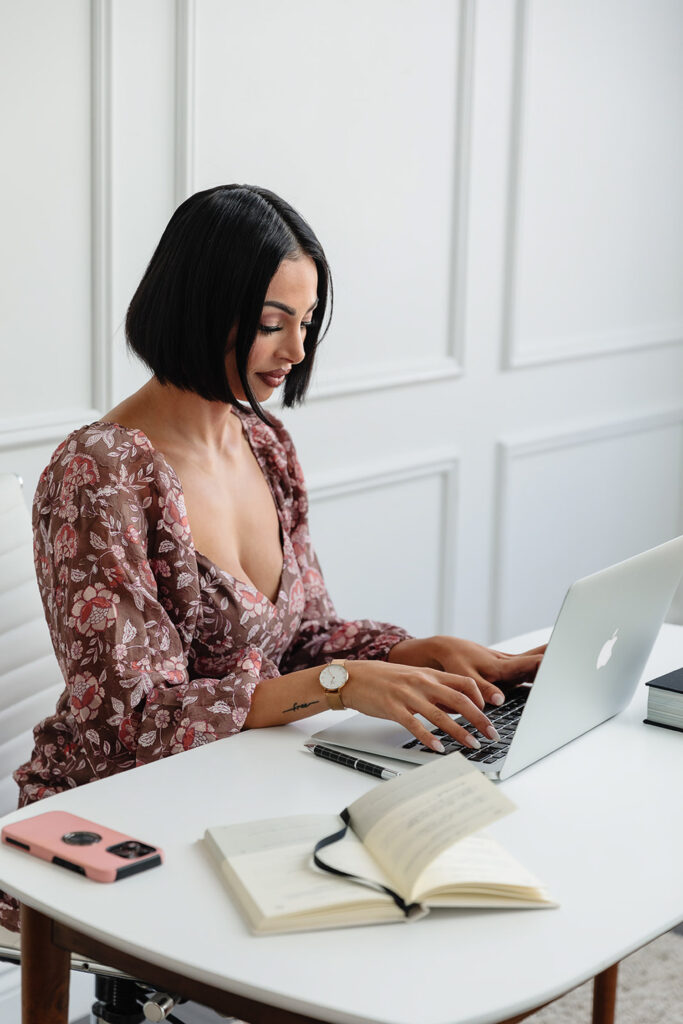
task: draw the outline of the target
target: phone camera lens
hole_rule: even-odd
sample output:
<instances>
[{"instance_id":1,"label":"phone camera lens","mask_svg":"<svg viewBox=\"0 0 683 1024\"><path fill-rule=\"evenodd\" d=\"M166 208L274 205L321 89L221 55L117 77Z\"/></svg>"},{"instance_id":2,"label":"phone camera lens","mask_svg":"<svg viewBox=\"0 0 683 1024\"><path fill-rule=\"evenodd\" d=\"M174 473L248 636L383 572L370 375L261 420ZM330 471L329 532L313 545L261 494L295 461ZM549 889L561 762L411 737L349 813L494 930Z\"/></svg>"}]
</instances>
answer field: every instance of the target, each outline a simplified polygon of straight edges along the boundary
<instances>
[{"instance_id":1,"label":"phone camera lens","mask_svg":"<svg viewBox=\"0 0 683 1024\"><path fill-rule=\"evenodd\" d=\"M155 848L135 840L126 840L108 848L108 851L124 859L136 859L153 852Z\"/></svg>"},{"instance_id":2,"label":"phone camera lens","mask_svg":"<svg viewBox=\"0 0 683 1024\"><path fill-rule=\"evenodd\" d=\"M63 842L69 845L78 846L85 846L92 845L101 841L102 836L94 832L82 831L66 833L62 838Z\"/></svg>"}]
</instances>

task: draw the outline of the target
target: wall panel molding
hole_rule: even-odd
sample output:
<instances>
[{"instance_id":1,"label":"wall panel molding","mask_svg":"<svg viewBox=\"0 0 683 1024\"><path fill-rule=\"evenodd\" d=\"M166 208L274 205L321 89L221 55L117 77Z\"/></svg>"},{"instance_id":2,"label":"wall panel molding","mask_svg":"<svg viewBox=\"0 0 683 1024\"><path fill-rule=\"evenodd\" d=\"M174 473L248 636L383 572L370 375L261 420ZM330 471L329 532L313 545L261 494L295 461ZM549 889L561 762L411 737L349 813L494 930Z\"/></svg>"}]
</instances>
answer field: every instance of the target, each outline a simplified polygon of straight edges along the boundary
<instances>
[{"instance_id":1,"label":"wall panel molding","mask_svg":"<svg viewBox=\"0 0 683 1024\"><path fill-rule=\"evenodd\" d=\"M510 121L507 178L506 217L503 251L503 290L501 308L501 369L510 369L515 365L513 357L516 341L515 333L516 315L516 267L520 192L522 113L523 68L526 58L526 47L525 43L527 12L525 0L516 0L512 46L513 50L510 110Z\"/></svg>"},{"instance_id":2,"label":"wall panel molding","mask_svg":"<svg viewBox=\"0 0 683 1024\"><path fill-rule=\"evenodd\" d=\"M563 347L556 346L552 353L540 349L514 353L510 360L503 363L503 368L510 370L561 363L588 358L637 352L646 352L654 348L669 346L680 346L683 342L683 321L670 326L648 325L632 330L623 330L578 334L569 339Z\"/></svg>"},{"instance_id":3,"label":"wall panel molding","mask_svg":"<svg viewBox=\"0 0 683 1024\"><path fill-rule=\"evenodd\" d=\"M460 0L458 8L454 109L453 177L450 190L451 204L449 242L449 284L445 322L444 352L411 364L358 365L351 371L343 370L322 374L313 381L306 400L312 402L364 392L459 378L464 372L464 326L465 322L467 233L471 142L472 90L474 52L475 0ZM196 122L196 55L197 11L196 0L176 0L176 147L175 192L176 203L180 203L195 190Z\"/></svg>"},{"instance_id":4,"label":"wall panel molding","mask_svg":"<svg viewBox=\"0 0 683 1024\"><path fill-rule=\"evenodd\" d=\"M366 368L360 376L356 369L350 373L341 372L327 375L321 374L318 379L314 379L309 392L306 397L307 402L330 398L348 396L371 391L380 391L392 388L459 378L463 375L463 369L456 357L451 357L404 367L400 366L392 367L388 365Z\"/></svg>"},{"instance_id":5,"label":"wall panel molding","mask_svg":"<svg viewBox=\"0 0 683 1024\"><path fill-rule=\"evenodd\" d=\"M174 191L176 207L194 192L195 130L195 117L196 9L195 0L176 0L175 12L176 24L176 51L175 55L176 75L175 100L175 150Z\"/></svg>"},{"instance_id":6,"label":"wall panel molding","mask_svg":"<svg viewBox=\"0 0 683 1024\"><path fill-rule=\"evenodd\" d=\"M58 444L77 426L95 421L101 414L96 408L83 408L64 409L56 413L31 415L0 420L0 452L52 443Z\"/></svg>"},{"instance_id":7,"label":"wall panel molding","mask_svg":"<svg viewBox=\"0 0 683 1024\"><path fill-rule=\"evenodd\" d=\"M467 283L468 219L472 149L473 90L474 66L475 0L461 0L459 10L456 92L455 100L456 120L453 157L454 178L452 196L453 207L451 220L450 287L449 295L447 355L459 372L464 372Z\"/></svg>"},{"instance_id":8,"label":"wall panel molding","mask_svg":"<svg viewBox=\"0 0 683 1024\"><path fill-rule=\"evenodd\" d=\"M112 67L112 11L111 0L91 0L91 199L91 247L92 261L91 282L92 292L91 301L92 333L91 346L92 386L90 400L93 406L108 408L112 405L113 371L112 290L112 167L113 155L112 132L112 98L113 94Z\"/></svg>"},{"instance_id":9,"label":"wall panel molding","mask_svg":"<svg viewBox=\"0 0 683 1024\"><path fill-rule=\"evenodd\" d=\"M442 554L436 581L436 606L439 610L437 631L448 632L453 619L456 566L456 546L459 466L461 457L452 451L425 451L420 457L363 467L359 472L340 472L313 475L308 484L309 499L313 504L371 490L382 489L428 477L441 478L441 503L438 514L439 548Z\"/></svg>"},{"instance_id":10,"label":"wall panel molding","mask_svg":"<svg viewBox=\"0 0 683 1024\"><path fill-rule=\"evenodd\" d=\"M350 373L339 371L321 376L313 382L307 400L312 401L404 386L458 378L465 373L464 356L465 305L467 292L467 266L469 181L471 156L475 6L474 0L459 0L458 41L456 57L455 120L449 266L449 285L446 323L445 354L409 366L385 364L360 368Z\"/></svg>"},{"instance_id":11,"label":"wall panel molding","mask_svg":"<svg viewBox=\"0 0 683 1024\"><path fill-rule=\"evenodd\" d=\"M683 427L683 407L651 415L622 419L610 422L599 421L593 425L559 433L540 434L534 437L502 439L497 443L495 485L495 529L491 570L490 601L491 612L490 633L496 638L500 637L502 578L502 570L504 555L502 534L508 502L510 473L515 462L527 457L626 436L636 435L676 426ZM683 473L681 473L681 501L678 514L678 531L683 534Z\"/></svg>"},{"instance_id":12,"label":"wall panel molding","mask_svg":"<svg viewBox=\"0 0 683 1024\"><path fill-rule=\"evenodd\" d=\"M509 439L502 438L499 442L499 449L503 449L511 459L572 446L635 433L641 433L683 423L683 407L649 415L606 422L602 419L594 424L571 431L555 432L537 435L529 438Z\"/></svg>"},{"instance_id":13,"label":"wall panel molding","mask_svg":"<svg viewBox=\"0 0 683 1024\"><path fill-rule=\"evenodd\" d=\"M524 171L525 75L528 59L528 43L531 0L516 0L513 42L513 71L511 87L510 137L508 163L507 214L505 231L501 336L501 369L513 370L628 352L645 352L657 347L683 344L683 321L660 324L644 324L634 328L580 333L565 337L561 345L555 344L551 351L526 345L518 330L517 274L520 224L523 213L521 196Z\"/></svg>"}]
</instances>

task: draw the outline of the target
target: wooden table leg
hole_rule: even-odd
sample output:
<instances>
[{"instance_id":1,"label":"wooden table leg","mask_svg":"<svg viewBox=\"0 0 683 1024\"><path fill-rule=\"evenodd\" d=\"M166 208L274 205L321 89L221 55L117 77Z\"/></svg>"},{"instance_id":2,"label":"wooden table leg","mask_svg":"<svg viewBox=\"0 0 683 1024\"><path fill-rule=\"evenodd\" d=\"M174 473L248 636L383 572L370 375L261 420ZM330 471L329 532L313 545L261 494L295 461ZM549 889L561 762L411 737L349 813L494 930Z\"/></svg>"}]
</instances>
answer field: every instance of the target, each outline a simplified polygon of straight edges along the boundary
<instances>
[{"instance_id":1,"label":"wooden table leg","mask_svg":"<svg viewBox=\"0 0 683 1024\"><path fill-rule=\"evenodd\" d=\"M53 920L21 903L21 968L22 1024L68 1024L70 956L68 952L54 945L52 941Z\"/></svg>"},{"instance_id":2,"label":"wooden table leg","mask_svg":"<svg viewBox=\"0 0 683 1024\"><path fill-rule=\"evenodd\" d=\"M617 988L618 962L594 977L592 1024L614 1024Z\"/></svg>"}]
</instances>

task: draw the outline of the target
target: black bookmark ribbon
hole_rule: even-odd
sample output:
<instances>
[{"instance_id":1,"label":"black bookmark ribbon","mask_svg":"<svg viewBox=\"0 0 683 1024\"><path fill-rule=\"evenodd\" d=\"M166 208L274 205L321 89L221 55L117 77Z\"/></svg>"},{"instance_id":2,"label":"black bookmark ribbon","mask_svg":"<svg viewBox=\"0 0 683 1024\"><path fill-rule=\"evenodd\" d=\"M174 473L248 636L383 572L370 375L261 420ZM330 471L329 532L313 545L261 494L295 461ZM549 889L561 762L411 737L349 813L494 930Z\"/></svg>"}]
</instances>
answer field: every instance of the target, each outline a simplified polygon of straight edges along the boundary
<instances>
[{"instance_id":1,"label":"black bookmark ribbon","mask_svg":"<svg viewBox=\"0 0 683 1024\"><path fill-rule=\"evenodd\" d=\"M398 893L380 883L333 867L325 863L318 856L318 852L324 848L342 840L350 827L350 816L347 807L339 814L344 824L343 828L336 832L318 841L314 849L313 858L315 865L319 868L334 875L346 877L360 884L382 891L391 897L399 909L409 918L416 912L422 909L419 903L407 904Z\"/></svg>"}]
</instances>

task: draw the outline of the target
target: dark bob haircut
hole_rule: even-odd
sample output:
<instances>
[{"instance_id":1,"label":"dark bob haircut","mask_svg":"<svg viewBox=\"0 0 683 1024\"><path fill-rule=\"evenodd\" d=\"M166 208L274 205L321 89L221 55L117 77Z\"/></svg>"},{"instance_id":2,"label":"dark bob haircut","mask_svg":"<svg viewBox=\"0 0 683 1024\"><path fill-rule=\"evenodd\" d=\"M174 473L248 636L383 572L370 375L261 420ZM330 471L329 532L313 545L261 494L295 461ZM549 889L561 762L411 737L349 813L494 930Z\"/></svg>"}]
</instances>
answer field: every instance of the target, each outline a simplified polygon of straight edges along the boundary
<instances>
[{"instance_id":1,"label":"dark bob haircut","mask_svg":"<svg viewBox=\"0 0 683 1024\"><path fill-rule=\"evenodd\" d=\"M290 407L303 401L310 379L316 350L327 329L321 334L329 294L331 316L333 297L331 275L323 249L311 228L290 205L269 190L253 186L233 184L200 191L183 202L172 216L128 308L125 325L128 348L144 362L162 384L169 383L206 399L241 406L229 386L225 369L228 333L236 325L235 355L239 377L252 410L267 424L268 418L249 386L246 370L250 351L256 337L268 287L282 260L308 255L316 264L318 304L304 342L305 358L291 369L284 386L283 405Z\"/></svg>"}]
</instances>

